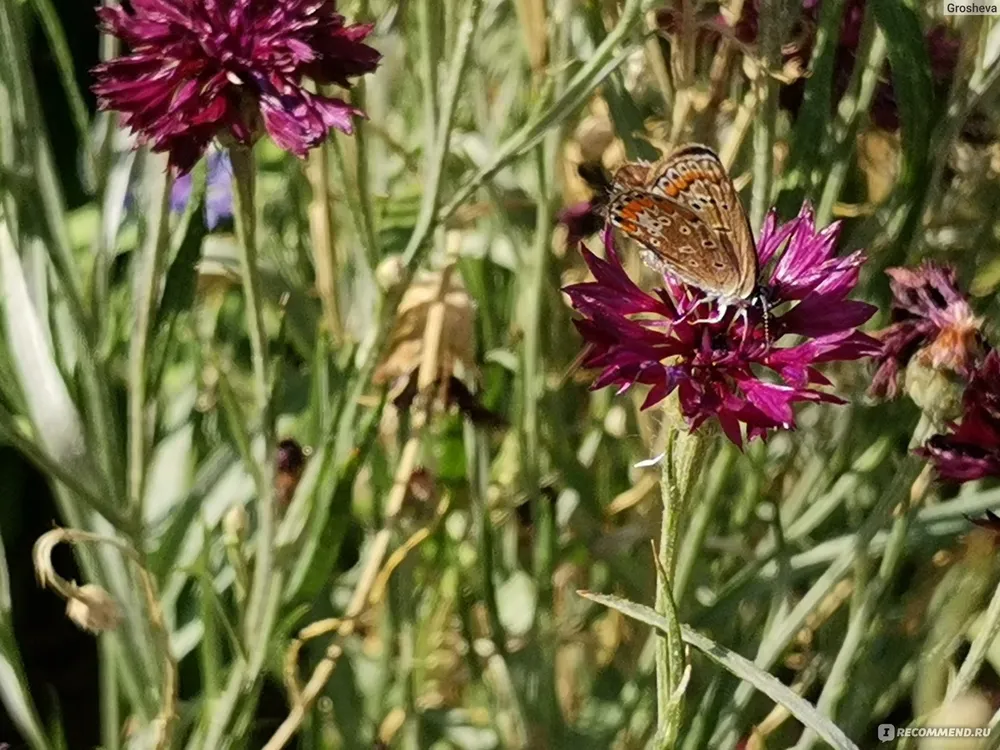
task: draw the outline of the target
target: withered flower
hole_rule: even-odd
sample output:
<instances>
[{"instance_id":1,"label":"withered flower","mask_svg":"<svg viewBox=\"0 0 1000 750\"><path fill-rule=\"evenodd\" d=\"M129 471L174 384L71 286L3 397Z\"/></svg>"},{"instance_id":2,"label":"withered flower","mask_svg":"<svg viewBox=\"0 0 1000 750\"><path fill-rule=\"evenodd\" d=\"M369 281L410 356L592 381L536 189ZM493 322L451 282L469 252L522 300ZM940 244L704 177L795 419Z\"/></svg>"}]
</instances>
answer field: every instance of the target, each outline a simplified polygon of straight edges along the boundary
<instances>
[{"instance_id":1,"label":"withered flower","mask_svg":"<svg viewBox=\"0 0 1000 750\"><path fill-rule=\"evenodd\" d=\"M94 584L84 584L83 586L73 587L67 600L66 613L67 617L82 629L93 634L115 630L121 622L123 617L120 607L106 590Z\"/></svg>"},{"instance_id":2,"label":"withered flower","mask_svg":"<svg viewBox=\"0 0 1000 750\"><path fill-rule=\"evenodd\" d=\"M983 320L974 314L966 298L958 289L955 269L928 261L915 269L898 267L887 269L893 294L892 315L893 323L878 335L883 349L877 359L878 367L869 392L876 397L894 398L900 390L900 373L915 356L919 364L934 370L968 377L984 347L981 332Z\"/></svg>"}]
</instances>

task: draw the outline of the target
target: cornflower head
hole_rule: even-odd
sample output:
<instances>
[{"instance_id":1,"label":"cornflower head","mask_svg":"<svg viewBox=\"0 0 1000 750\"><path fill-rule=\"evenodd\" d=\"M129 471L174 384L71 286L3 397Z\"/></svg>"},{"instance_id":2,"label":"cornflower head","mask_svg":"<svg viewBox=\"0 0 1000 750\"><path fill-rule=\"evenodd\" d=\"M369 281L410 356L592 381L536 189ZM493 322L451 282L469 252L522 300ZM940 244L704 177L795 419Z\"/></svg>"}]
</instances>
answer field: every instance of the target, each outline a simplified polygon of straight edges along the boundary
<instances>
[{"instance_id":1,"label":"cornflower head","mask_svg":"<svg viewBox=\"0 0 1000 750\"><path fill-rule=\"evenodd\" d=\"M774 210L767 216L756 248L762 270L784 248L769 274L761 274L771 309L766 315L756 307L729 310L716 322L709 314L709 298L700 290L664 276L664 287L647 294L624 273L610 228L604 231L605 260L582 247L582 252L595 280L565 288L574 308L583 316L575 322L587 345L583 366L601 371L592 387L596 389L616 384L620 393L637 384L650 386L642 408L654 406L676 390L681 411L692 431L714 417L732 442L741 447L744 439L765 438L769 430L795 428L794 403L801 402L845 403L823 387L832 383L816 368L822 363L856 359L878 353L878 342L855 329L875 314L874 306L846 298L857 282L864 255L860 250L842 258L833 255L841 227L839 222L817 231L811 206L805 203L797 217L780 225Z\"/></svg>"},{"instance_id":2,"label":"cornflower head","mask_svg":"<svg viewBox=\"0 0 1000 750\"><path fill-rule=\"evenodd\" d=\"M961 421L957 426L953 424L949 433L932 436L917 453L932 462L941 478L959 483L987 477L1000 477L1000 353L992 349L973 373L963 396Z\"/></svg>"},{"instance_id":3,"label":"cornflower head","mask_svg":"<svg viewBox=\"0 0 1000 750\"><path fill-rule=\"evenodd\" d=\"M156 152L168 152L170 164L182 175L191 169L215 137L250 146L265 130L278 146L301 157L335 128L349 134L353 129L352 117L364 114L342 100L306 89L306 78L320 87L331 84L347 88L352 78L374 71L381 57L376 50L363 43L373 28L369 25L347 25L334 0L132 0L127 4L98 9L103 30L126 42L129 53L94 67L99 108L119 111L123 122Z\"/></svg>"},{"instance_id":4,"label":"cornflower head","mask_svg":"<svg viewBox=\"0 0 1000 750\"><path fill-rule=\"evenodd\" d=\"M983 320L975 316L967 300L958 288L955 270L950 267L927 261L915 269L898 267L887 269L893 297L890 326L877 335L881 342L881 350L877 358L878 367L869 391L875 397L892 399L898 394L900 387L900 373L905 370L914 357L919 364L939 372L954 373L965 379L969 376L983 348L981 329Z\"/></svg>"}]
</instances>

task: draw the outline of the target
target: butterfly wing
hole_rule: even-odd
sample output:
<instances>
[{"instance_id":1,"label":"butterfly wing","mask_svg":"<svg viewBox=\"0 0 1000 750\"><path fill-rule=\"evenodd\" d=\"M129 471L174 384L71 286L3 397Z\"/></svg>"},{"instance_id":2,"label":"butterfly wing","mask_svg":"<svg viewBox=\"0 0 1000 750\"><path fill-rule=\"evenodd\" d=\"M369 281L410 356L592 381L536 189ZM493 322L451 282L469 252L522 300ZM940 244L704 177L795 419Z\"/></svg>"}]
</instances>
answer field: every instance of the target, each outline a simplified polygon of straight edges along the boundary
<instances>
[{"instance_id":1,"label":"butterfly wing","mask_svg":"<svg viewBox=\"0 0 1000 750\"><path fill-rule=\"evenodd\" d=\"M652 173L654 165L646 162L631 162L624 164L617 169L613 177L613 188L619 191L631 189L644 189L648 182Z\"/></svg>"},{"instance_id":2,"label":"butterfly wing","mask_svg":"<svg viewBox=\"0 0 1000 750\"><path fill-rule=\"evenodd\" d=\"M612 197L607 210L608 221L646 249L644 260L658 271L669 273L683 282L714 294L725 295L731 276L735 276L735 262L731 251L720 242L720 237L707 220L685 205L670 198L640 189L626 189L618 192Z\"/></svg>"},{"instance_id":3,"label":"butterfly wing","mask_svg":"<svg viewBox=\"0 0 1000 750\"><path fill-rule=\"evenodd\" d=\"M646 189L650 192L682 204L707 223L716 234L719 243L731 260L717 280L718 287L706 290L719 292L720 296L737 299L747 299L752 295L757 285L759 269L756 248L747 216L732 181L717 155L709 148L699 145L688 145L676 151L648 176Z\"/></svg>"}]
</instances>

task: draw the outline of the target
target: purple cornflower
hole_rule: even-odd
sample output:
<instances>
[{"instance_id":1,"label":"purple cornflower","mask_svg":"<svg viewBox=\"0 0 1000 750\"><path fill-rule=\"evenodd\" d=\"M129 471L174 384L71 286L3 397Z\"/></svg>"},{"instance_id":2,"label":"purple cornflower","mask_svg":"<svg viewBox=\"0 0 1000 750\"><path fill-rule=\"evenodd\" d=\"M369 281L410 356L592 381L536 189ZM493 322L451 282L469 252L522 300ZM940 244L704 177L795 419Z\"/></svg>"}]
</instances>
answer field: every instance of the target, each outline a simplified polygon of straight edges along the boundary
<instances>
[{"instance_id":1,"label":"purple cornflower","mask_svg":"<svg viewBox=\"0 0 1000 750\"><path fill-rule=\"evenodd\" d=\"M126 42L130 53L94 68L99 108L119 111L124 122L157 152L169 152L171 165L183 174L189 171L217 135L249 146L266 130L278 146L302 157L334 128L349 134L353 130L352 116L364 114L342 100L308 91L302 81L350 87L349 79L374 71L381 55L363 42L373 28L369 25L346 25L333 0L132 0L129 4L98 9L103 29Z\"/></svg>"},{"instance_id":2,"label":"purple cornflower","mask_svg":"<svg viewBox=\"0 0 1000 750\"><path fill-rule=\"evenodd\" d=\"M210 150L207 159L207 165L205 196L205 215L206 225L209 230L215 229L222 221L233 217L232 170L228 155L225 151ZM176 213L183 213L190 198L194 178L189 172L180 176L174 181L171 194L171 210Z\"/></svg>"},{"instance_id":3,"label":"purple cornflower","mask_svg":"<svg viewBox=\"0 0 1000 750\"><path fill-rule=\"evenodd\" d=\"M934 435L917 453L933 462L940 477L953 481L964 482L991 476L1000 478L1000 354L993 349L986 357L972 376L963 396L963 415L960 424L948 434Z\"/></svg>"},{"instance_id":4,"label":"purple cornflower","mask_svg":"<svg viewBox=\"0 0 1000 750\"><path fill-rule=\"evenodd\" d=\"M761 310L754 306L744 310L731 310L717 323L710 322L712 311L701 291L664 277L666 288L647 294L628 277L620 262L610 228L605 233L606 259L602 260L583 247L582 252L595 280L565 288L574 308L584 316L575 322L589 347L583 366L602 370L592 388L618 385L619 393L638 383L650 387L642 408L652 407L677 389L682 413L692 431L714 416L734 445L742 446L744 424L747 439L764 438L770 428L793 429L795 422L792 404L803 401L844 403L839 397L815 387L831 384L815 367L824 362L856 359L878 353L878 342L855 329L875 313L873 305L845 299L857 281L864 256L860 251L845 257L833 256L840 229L839 221L817 233L812 208L806 203L796 218L780 226L773 210L765 221L757 248L761 269L785 247L765 282L774 310L768 315L769 340ZM778 346L786 334L799 337L793 344ZM763 367L774 374L766 380L759 373Z\"/></svg>"},{"instance_id":5,"label":"purple cornflower","mask_svg":"<svg viewBox=\"0 0 1000 750\"><path fill-rule=\"evenodd\" d=\"M914 356L934 370L954 372L964 377L968 376L982 348L981 326L983 321L975 316L967 300L958 289L954 268L927 261L916 269L899 267L887 269L894 298L891 313L894 322L879 335L881 350L878 356L878 367L869 392L874 396L892 399L899 393L900 374Z\"/></svg>"}]
</instances>

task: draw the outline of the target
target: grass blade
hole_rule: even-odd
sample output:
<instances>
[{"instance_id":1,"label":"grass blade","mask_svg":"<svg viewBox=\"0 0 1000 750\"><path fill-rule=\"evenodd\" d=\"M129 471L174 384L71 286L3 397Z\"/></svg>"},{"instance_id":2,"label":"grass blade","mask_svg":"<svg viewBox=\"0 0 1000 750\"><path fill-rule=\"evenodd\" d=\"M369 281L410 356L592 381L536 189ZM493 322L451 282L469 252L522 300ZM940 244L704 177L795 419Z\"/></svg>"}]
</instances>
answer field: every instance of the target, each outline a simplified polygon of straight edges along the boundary
<instances>
[{"instance_id":1,"label":"grass blade","mask_svg":"<svg viewBox=\"0 0 1000 750\"><path fill-rule=\"evenodd\" d=\"M837 750L858 750L857 746L835 725L817 711L811 704L768 673L761 670L748 660L687 626L682 626L682 637L685 642L694 647L735 676L747 682L785 708L801 722L815 732ZM580 595L595 602L616 610L629 617L652 626L662 633L666 633L669 625L666 619L650 608L616 596L580 591Z\"/></svg>"}]
</instances>

